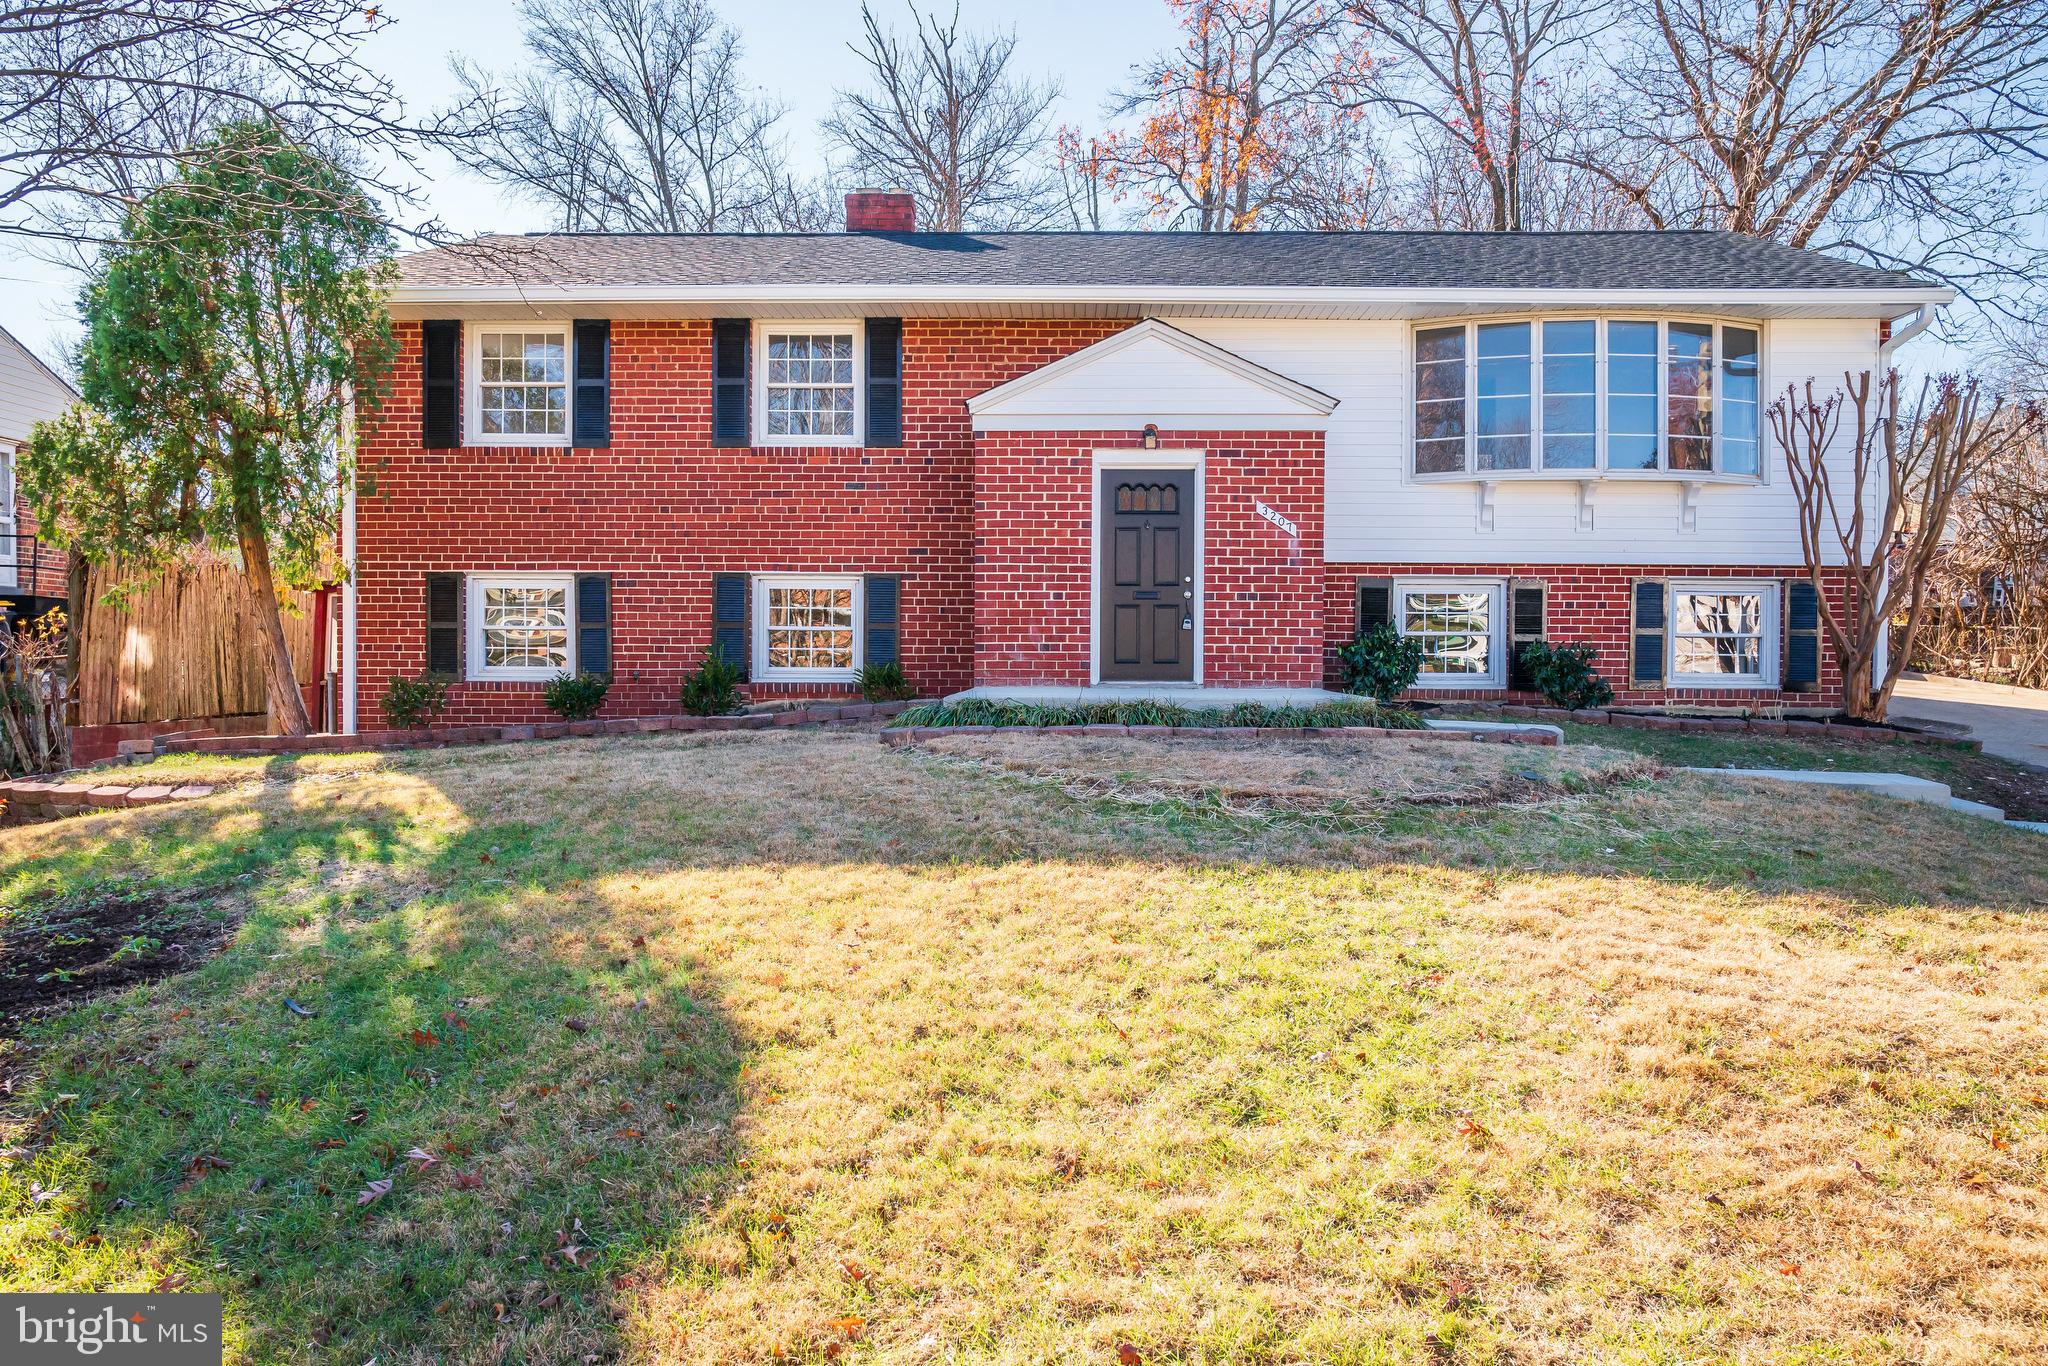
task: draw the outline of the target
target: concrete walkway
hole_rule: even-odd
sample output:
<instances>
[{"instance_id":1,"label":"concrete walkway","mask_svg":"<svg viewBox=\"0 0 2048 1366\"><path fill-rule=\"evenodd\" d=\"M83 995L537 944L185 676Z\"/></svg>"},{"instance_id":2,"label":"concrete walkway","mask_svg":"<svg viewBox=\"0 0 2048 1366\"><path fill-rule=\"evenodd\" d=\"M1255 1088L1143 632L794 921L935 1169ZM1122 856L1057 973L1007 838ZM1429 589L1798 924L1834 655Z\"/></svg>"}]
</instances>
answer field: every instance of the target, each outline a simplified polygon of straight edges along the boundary
<instances>
[{"instance_id":1,"label":"concrete walkway","mask_svg":"<svg viewBox=\"0 0 2048 1366\"><path fill-rule=\"evenodd\" d=\"M1888 719L1908 723L1928 723L1930 727L1981 741L1987 753L2035 767L2048 767L2048 692L1966 680L1908 673L1901 678L1893 697Z\"/></svg>"}]
</instances>

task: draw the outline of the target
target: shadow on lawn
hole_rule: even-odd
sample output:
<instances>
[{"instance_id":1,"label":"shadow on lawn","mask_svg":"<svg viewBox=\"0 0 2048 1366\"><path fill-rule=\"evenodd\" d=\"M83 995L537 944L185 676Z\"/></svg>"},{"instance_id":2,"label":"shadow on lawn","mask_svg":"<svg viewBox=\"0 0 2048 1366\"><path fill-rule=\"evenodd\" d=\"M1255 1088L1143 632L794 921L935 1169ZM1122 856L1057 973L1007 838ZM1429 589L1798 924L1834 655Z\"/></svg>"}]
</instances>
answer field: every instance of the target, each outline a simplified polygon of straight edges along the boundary
<instances>
[{"instance_id":1,"label":"shadow on lawn","mask_svg":"<svg viewBox=\"0 0 2048 1366\"><path fill-rule=\"evenodd\" d=\"M243 1354L265 1360L321 1343L347 1358L561 1360L615 1353L622 1306L679 1242L745 1181L745 1060L765 1046L730 1019L716 945L650 952L646 907L622 904L631 878L684 871L861 865L943 872L1048 858L1155 861L1231 871L1254 865L1538 867L1517 850L1540 810L1393 819L1369 840L1294 828L1255 839L1199 810L1113 811L921 755L854 750L768 735L595 742L413 756L358 784L304 783L106 822L117 831L0 872L11 903L196 888L241 908L241 933L220 957L191 975L97 1002L28 1031L40 1078L17 1089L41 1198L21 1174L0 1176L19 1218L48 1224L10 1279L24 1287L152 1283L224 1290ZM1749 840L1706 849L1643 794L1555 835L1553 861L1579 870L1743 885L1821 880L1794 846ZM768 1268L777 1246L768 1228L727 1274ZM1866 904L1931 892L1911 869ZM1622 854L1605 842L1634 825L1644 837Z\"/></svg>"}]
</instances>

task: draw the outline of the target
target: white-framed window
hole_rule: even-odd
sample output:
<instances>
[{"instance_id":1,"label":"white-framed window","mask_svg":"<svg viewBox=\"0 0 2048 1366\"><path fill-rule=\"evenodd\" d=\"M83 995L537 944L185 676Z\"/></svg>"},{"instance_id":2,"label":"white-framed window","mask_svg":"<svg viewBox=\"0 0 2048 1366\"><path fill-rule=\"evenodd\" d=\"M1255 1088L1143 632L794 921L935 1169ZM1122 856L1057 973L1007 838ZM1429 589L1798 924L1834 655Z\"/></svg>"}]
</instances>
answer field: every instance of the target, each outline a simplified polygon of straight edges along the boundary
<instances>
[{"instance_id":1,"label":"white-framed window","mask_svg":"<svg viewBox=\"0 0 2048 1366\"><path fill-rule=\"evenodd\" d=\"M1674 580L1668 585L1669 685L1675 688L1773 687L1778 680L1778 634L1780 586L1773 581Z\"/></svg>"},{"instance_id":2,"label":"white-framed window","mask_svg":"<svg viewBox=\"0 0 2048 1366\"><path fill-rule=\"evenodd\" d=\"M861 665L862 580L856 576L760 575L753 580L755 677L766 680L844 681L854 678Z\"/></svg>"},{"instance_id":3,"label":"white-framed window","mask_svg":"<svg viewBox=\"0 0 2048 1366\"><path fill-rule=\"evenodd\" d=\"M1414 329L1413 431L1410 469L1416 478L1597 477L1606 474L1760 479L1761 325L1708 319L1565 315L1422 323Z\"/></svg>"},{"instance_id":4,"label":"white-framed window","mask_svg":"<svg viewBox=\"0 0 2048 1366\"><path fill-rule=\"evenodd\" d=\"M755 419L756 445L857 446L861 440L864 402L860 380L863 328L856 322L757 323L755 334Z\"/></svg>"},{"instance_id":5,"label":"white-framed window","mask_svg":"<svg viewBox=\"0 0 2048 1366\"><path fill-rule=\"evenodd\" d=\"M1421 645L1424 660L1416 686L1424 688L1497 688L1505 686L1505 584L1500 580L1398 580L1394 586L1392 610L1397 631Z\"/></svg>"},{"instance_id":6,"label":"white-framed window","mask_svg":"<svg viewBox=\"0 0 2048 1366\"><path fill-rule=\"evenodd\" d=\"M574 580L567 575L508 574L504 575L471 575L468 580L468 677L481 680L544 681L575 671Z\"/></svg>"},{"instance_id":7,"label":"white-framed window","mask_svg":"<svg viewBox=\"0 0 2048 1366\"><path fill-rule=\"evenodd\" d=\"M565 323L472 323L465 326L467 358L465 441L477 445L562 446L570 445L570 331Z\"/></svg>"}]
</instances>

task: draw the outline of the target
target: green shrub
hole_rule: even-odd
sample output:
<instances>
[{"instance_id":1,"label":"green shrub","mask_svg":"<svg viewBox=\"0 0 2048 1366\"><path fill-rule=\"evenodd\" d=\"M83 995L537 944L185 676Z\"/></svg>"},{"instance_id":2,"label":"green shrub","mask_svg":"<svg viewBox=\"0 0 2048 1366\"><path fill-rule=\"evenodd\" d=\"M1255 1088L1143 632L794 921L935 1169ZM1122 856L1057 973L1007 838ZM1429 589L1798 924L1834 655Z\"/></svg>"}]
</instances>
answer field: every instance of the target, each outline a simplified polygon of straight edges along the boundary
<instances>
[{"instance_id":1,"label":"green shrub","mask_svg":"<svg viewBox=\"0 0 2048 1366\"><path fill-rule=\"evenodd\" d=\"M564 673L551 680L546 686L543 695L544 705L567 721L588 720L598 712L607 694L610 680L608 676L592 673L570 674Z\"/></svg>"},{"instance_id":2,"label":"green shrub","mask_svg":"<svg viewBox=\"0 0 2048 1366\"><path fill-rule=\"evenodd\" d=\"M1554 705L1574 711L1591 707L1604 707L1613 701L1614 692L1610 685L1595 672L1592 666L1598 652L1592 645L1583 643L1554 646L1542 641L1532 641L1523 646L1520 653L1521 662L1528 668L1539 691Z\"/></svg>"},{"instance_id":3,"label":"green shrub","mask_svg":"<svg viewBox=\"0 0 2048 1366\"><path fill-rule=\"evenodd\" d=\"M890 702L910 699L915 696L915 690L908 684L899 662L891 662L864 665L858 674L857 684L861 697L868 702Z\"/></svg>"},{"instance_id":4,"label":"green shrub","mask_svg":"<svg viewBox=\"0 0 2048 1366\"><path fill-rule=\"evenodd\" d=\"M395 729L413 729L428 725L445 711L447 699L447 681L422 674L419 678L396 677L390 680L380 699L380 709L387 725Z\"/></svg>"},{"instance_id":5,"label":"green shrub","mask_svg":"<svg viewBox=\"0 0 2048 1366\"><path fill-rule=\"evenodd\" d=\"M688 714L704 716L724 715L737 711L741 704L739 686L743 680L739 667L727 661L712 647L706 647L699 667L685 675L681 688L681 707Z\"/></svg>"},{"instance_id":6,"label":"green shrub","mask_svg":"<svg viewBox=\"0 0 2048 1366\"><path fill-rule=\"evenodd\" d=\"M1338 657L1347 691L1372 697L1383 705L1389 704L1401 693L1413 686L1420 673L1423 660L1422 650L1417 642L1400 634L1391 624L1382 623L1338 650Z\"/></svg>"},{"instance_id":7,"label":"green shrub","mask_svg":"<svg viewBox=\"0 0 2048 1366\"><path fill-rule=\"evenodd\" d=\"M1018 727L1097 724L1150 725L1192 729L1228 727L1276 728L1365 726L1389 729L1422 729L1426 724L1413 711L1384 707L1368 701L1333 701L1304 706L1271 706L1246 701L1227 708L1190 709L1178 704L1146 701L1055 706L971 698L957 703L925 703L905 711L893 724L906 727L945 727L975 725Z\"/></svg>"}]
</instances>

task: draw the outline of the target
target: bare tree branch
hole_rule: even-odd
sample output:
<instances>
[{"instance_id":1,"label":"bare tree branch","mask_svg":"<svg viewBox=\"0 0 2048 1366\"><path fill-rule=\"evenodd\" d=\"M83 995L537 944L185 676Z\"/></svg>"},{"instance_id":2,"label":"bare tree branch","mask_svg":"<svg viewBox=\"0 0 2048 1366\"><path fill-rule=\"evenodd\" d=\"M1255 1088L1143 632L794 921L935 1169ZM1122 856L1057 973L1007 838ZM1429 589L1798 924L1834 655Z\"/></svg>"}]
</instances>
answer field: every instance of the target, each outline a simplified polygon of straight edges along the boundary
<instances>
[{"instance_id":1,"label":"bare tree branch","mask_svg":"<svg viewBox=\"0 0 2048 1366\"><path fill-rule=\"evenodd\" d=\"M852 49L871 72L869 91L841 91L821 129L845 159L847 173L861 184L907 187L918 199L920 223L934 230L1041 228L1056 220L1062 208L1050 167L1039 162L1049 140L1046 117L1059 86L1014 77L1010 71L1016 44L1014 32L963 36L956 10L944 23L910 6L913 34L908 42L880 26L867 4L862 4L863 42Z\"/></svg>"}]
</instances>

